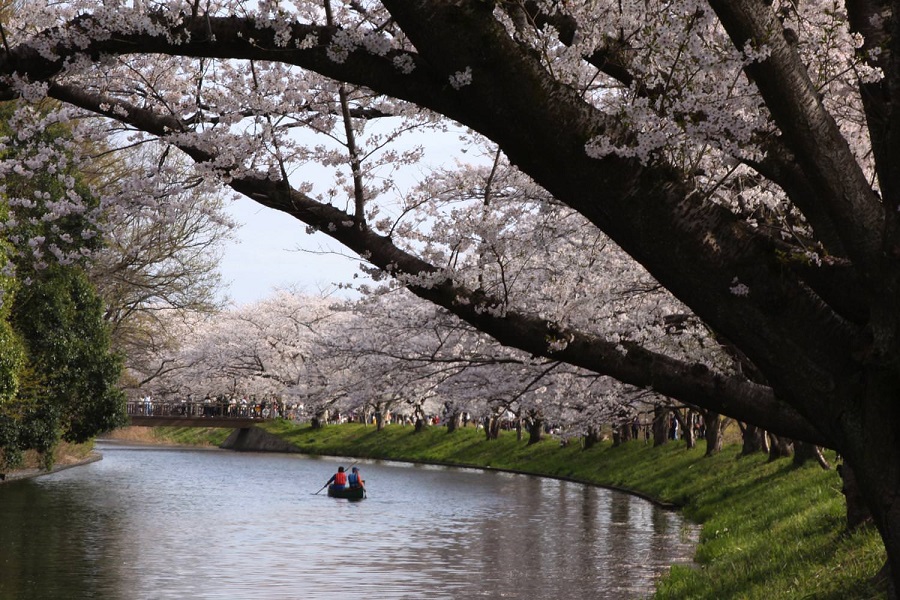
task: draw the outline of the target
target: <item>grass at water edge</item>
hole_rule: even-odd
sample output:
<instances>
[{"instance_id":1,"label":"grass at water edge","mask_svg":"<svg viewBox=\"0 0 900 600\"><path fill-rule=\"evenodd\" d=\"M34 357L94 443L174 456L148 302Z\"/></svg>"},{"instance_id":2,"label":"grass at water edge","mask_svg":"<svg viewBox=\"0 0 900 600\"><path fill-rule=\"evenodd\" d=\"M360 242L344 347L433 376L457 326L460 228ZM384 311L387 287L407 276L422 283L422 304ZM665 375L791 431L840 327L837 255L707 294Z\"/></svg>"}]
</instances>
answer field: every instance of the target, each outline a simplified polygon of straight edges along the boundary
<instances>
[{"instance_id":1,"label":"grass at water edge","mask_svg":"<svg viewBox=\"0 0 900 600\"><path fill-rule=\"evenodd\" d=\"M656 598L824 599L883 598L887 596L869 583L884 561L884 548L876 531L871 527L849 534L843 528L845 507L837 472L823 470L814 462L797 469L789 458L770 462L764 454L740 457L738 446L729 446L716 456L704 457L705 442L690 450L681 442L672 442L656 448L639 440L614 447L607 441L585 451L577 442L563 447L553 438L530 446L516 438L515 432L502 432L500 439L487 441L482 431L469 427L449 433L443 427L430 427L417 434L412 427L392 425L381 430L357 424L333 425L318 430L280 420L258 426L294 445L301 453L490 468L566 479L627 490L664 505L678 506L689 519L703 526L695 557L696 567L676 566L658 582ZM187 432L171 431L180 443L186 443ZM213 433L221 441L229 431ZM196 432L191 435L201 440L206 434Z\"/></svg>"}]
</instances>

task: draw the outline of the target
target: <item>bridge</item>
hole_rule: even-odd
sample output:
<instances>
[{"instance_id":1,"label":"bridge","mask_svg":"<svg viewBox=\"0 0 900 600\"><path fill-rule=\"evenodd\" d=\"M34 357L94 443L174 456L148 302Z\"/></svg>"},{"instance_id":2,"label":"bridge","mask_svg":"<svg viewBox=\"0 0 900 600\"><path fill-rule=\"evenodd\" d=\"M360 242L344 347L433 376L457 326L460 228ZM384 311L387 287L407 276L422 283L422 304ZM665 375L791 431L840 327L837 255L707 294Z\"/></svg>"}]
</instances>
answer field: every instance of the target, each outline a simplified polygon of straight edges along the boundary
<instances>
[{"instance_id":1,"label":"bridge","mask_svg":"<svg viewBox=\"0 0 900 600\"><path fill-rule=\"evenodd\" d=\"M147 400L138 400L126 402L126 409L131 425L155 427L163 426L174 427L212 427L236 429L248 428L267 420L284 416L270 404L250 404L219 402L198 402L194 401L170 402Z\"/></svg>"}]
</instances>

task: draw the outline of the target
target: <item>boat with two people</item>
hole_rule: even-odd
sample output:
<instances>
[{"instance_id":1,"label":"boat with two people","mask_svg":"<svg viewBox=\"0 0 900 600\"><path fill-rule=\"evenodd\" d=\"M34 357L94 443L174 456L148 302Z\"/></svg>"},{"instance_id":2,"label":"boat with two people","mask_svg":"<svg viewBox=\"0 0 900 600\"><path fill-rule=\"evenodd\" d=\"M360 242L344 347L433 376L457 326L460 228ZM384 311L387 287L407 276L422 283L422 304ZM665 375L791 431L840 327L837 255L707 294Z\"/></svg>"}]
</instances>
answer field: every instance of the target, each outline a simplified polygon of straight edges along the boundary
<instances>
[{"instance_id":1,"label":"boat with two people","mask_svg":"<svg viewBox=\"0 0 900 600\"><path fill-rule=\"evenodd\" d=\"M366 497L365 483L357 467L353 466L350 473L345 472L344 467L340 466L337 472L330 478L326 484L328 489L327 494L329 497L346 499L351 500L360 500Z\"/></svg>"}]
</instances>

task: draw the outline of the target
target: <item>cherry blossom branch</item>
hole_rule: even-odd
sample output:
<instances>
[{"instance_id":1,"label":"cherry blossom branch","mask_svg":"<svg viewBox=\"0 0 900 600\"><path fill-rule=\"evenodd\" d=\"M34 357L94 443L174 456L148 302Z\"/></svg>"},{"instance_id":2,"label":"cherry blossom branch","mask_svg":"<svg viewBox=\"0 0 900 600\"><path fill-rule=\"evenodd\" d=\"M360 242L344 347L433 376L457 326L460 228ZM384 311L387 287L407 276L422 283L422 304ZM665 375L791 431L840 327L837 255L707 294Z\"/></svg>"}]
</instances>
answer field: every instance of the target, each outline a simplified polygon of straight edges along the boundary
<instances>
[{"instance_id":1,"label":"cherry blossom branch","mask_svg":"<svg viewBox=\"0 0 900 600\"><path fill-rule=\"evenodd\" d=\"M719 374L699 363L688 363L653 352L631 342L613 343L594 335L561 329L541 319L511 312L494 314L498 302L456 284L439 269L402 250L386 238L370 231L359 231L354 225L352 216L335 208L321 204L295 191L288 193L281 186L262 177L233 179L230 185L236 190L268 206L292 215L308 224L313 225L392 275L399 277L414 294L442 307L504 344L535 355L565 362L640 387L651 387L658 393L739 419L749 421L776 433L824 445L824 437L794 410L776 399L770 387L751 383L742 377Z\"/></svg>"},{"instance_id":2,"label":"cherry blossom branch","mask_svg":"<svg viewBox=\"0 0 900 600\"><path fill-rule=\"evenodd\" d=\"M313 35L311 47L289 48L277 43L275 27L248 20L210 17L200 26L189 22L163 34L135 33L88 41L86 48L56 44L54 50L68 55L143 52L272 60L301 65L327 75L365 85L399 98L411 100L468 124L497 141L515 163L557 197L588 217L700 314L728 336L736 330L754 330L747 352L776 374L789 356L810 366L807 378L784 378L779 384L804 390L826 388L828 360L838 364L847 356L817 357L816 365L804 358L836 346L819 341L842 331L818 326L827 309L796 281L768 277L769 268L778 268L771 248L727 211L710 204L695 204L679 174L662 163L646 166L634 160L586 156L584 143L600 130L618 131L616 120L598 113L564 85L549 80L546 73L513 45L505 47L505 33L492 30L489 16L478 14L475 5L466 6L472 13L441 14L457 8L436 2L440 10L423 14L424 8L390 2L389 7L426 57L393 49L382 56L354 49L348 51L353 60L335 61L327 52L338 33L327 28L290 24L291 35L297 42ZM287 190L269 190L272 182L231 174L231 185L260 202L280 209L333 236L368 259L379 254L379 266L391 272L428 273L427 265L412 265L399 271L391 258L399 249L377 238L356 239L342 229L351 216ZM104 102L82 90L51 83L50 95L162 137L185 130L182 121L120 102ZM64 61L49 58L28 45L0 57L0 72L10 72L14 61L32 78L46 79L61 71ZM459 30L475 39L497 39L486 47L456 39L452 43L462 51L451 58L433 53L447 35L431 25L447 17L468 23ZM453 94L440 84L448 73L462 73L468 65L482 73ZM179 141L179 146L200 164L217 160L214 150ZM787 307L776 322L764 319L755 302L775 302ZM771 341L786 335L806 345L788 350ZM408 58L415 67L409 74L398 71L395 60ZM735 295L728 290L753 290L753 296ZM711 276L697 277L689 274L703 269ZM603 190L602 200L585 190ZM502 71L489 70L488 65L505 65ZM523 119L532 124L528 129L516 125ZM576 172L584 176L575 179L566 174ZM473 294L461 289L462 297Z\"/></svg>"},{"instance_id":3,"label":"cherry blossom branch","mask_svg":"<svg viewBox=\"0 0 900 600\"><path fill-rule=\"evenodd\" d=\"M880 238L870 234L883 228L883 216L880 202L866 179L833 118L824 108L799 56L784 34L784 28L770 5L762 0L710 0L709 4L717 14L736 48L754 48L765 51L765 56L745 66L746 74L754 81L774 119L802 168L820 196L819 202L828 210L850 256L860 269L871 272L877 268L883 251Z\"/></svg>"},{"instance_id":4,"label":"cherry blossom branch","mask_svg":"<svg viewBox=\"0 0 900 600\"><path fill-rule=\"evenodd\" d=\"M743 378L715 373L699 363L686 363L645 349L635 344L610 342L594 335L561 329L541 319L513 313L498 314L495 309L500 304L478 292L463 288L448 278L443 271L399 248L388 238L356 227L352 216L291 189L282 181L273 181L265 175L229 174L229 185L235 190L264 205L286 213L330 236L386 272L398 277L413 293L442 307L504 344L533 354L564 362L606 375L638 387L650 387L662 394L740 419L750 421L781 435L827 445L826 439L795 411L776 399L771 388L750 383ZM214 161L216 154L170 137L184 126L180 120L67 86L51 85L47 93L53 97L171 140L187 154L200 163Z\"/></svg>"}]
</instances>

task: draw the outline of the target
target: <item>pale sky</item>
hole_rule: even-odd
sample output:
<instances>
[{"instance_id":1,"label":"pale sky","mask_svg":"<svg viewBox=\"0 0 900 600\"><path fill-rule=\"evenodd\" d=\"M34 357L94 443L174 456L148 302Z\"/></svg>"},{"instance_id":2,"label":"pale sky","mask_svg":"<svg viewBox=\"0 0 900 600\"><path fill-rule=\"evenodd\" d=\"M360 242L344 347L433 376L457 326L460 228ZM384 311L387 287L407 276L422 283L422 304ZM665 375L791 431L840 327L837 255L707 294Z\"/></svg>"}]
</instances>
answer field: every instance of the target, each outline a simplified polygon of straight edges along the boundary
<instances>
[{"instance_id":1,"label":"pale sky","mask_svg":"<svg viewBox=\"0 0 900 600\"><path fill-rule=\"evenodd\" d=\"M281 212L266 208L242 196L231 205L228 212L240 226L234 233L235 241L227 245L220 267L223 280L228 286L228 295L239 306L270 297L276 289L291 288L311 294L317 294L324 290L333 290L335 283L360 283L369 279L359 270L360 260L338 243L322 233L306 234L306 225ZM421 178L424 172L436 166L451 167L456 157L461 157L465 143L460 140L460 130L452 129L444 133L431 132L402 142L407 145L417 144L425 147L427 157L420 164L408 166L404 171L392 173L399 187L409 186ZM330 182L332 175L327 171L320 171L312 164L295 172L296 177L319 183ZM356 297L352 291L340 290L335 294L344 297ZM467 161L483 161L485 157L477 157L470 154L464 155Z\"/></svg>"},{"instance_id":2,"label":"pale sky","mask_svg":"<svg viewBox=\"0 0 900 600\"><path fill-rule=\"evenodd\" d=\"M307 234L305 224L283 213L262 206L241 196L227 210L234 220L240 225L234 233L235 241L227 245L219 268L229 296L236 304L243 305L269 297L278 288L295 288L299 291L316 294L323 290L331 290L337 282L352 282L354 273L359 273L359 259L347 257L350 253L339 244L321 233ZM313 253L331 250L334 254L317 254ZM341 290L339 294L345 297L351 293Z\"/></svg>"}]
</instances>

